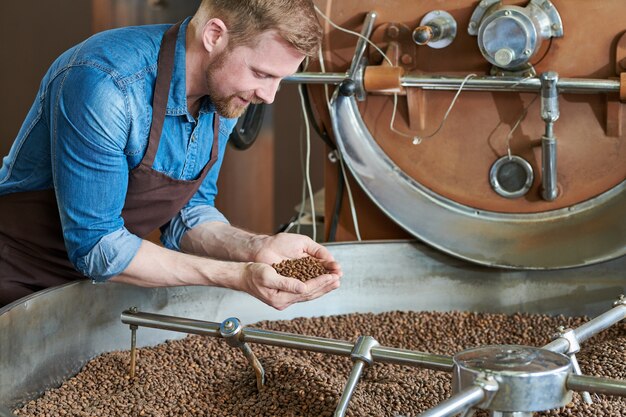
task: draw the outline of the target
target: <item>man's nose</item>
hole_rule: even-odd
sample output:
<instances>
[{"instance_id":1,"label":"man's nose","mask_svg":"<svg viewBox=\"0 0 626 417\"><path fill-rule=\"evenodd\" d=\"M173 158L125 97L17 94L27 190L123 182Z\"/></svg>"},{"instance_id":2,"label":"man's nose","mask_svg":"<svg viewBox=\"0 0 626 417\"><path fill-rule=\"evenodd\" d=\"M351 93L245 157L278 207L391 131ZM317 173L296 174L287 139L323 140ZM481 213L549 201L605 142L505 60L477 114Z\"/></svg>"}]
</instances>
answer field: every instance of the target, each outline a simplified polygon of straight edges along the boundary
<instances>
[{"instance_id":1,"label":"man's nose","mask_svg":"<svg viewBox=\"0 0 626 417\"><path fill-rule=\"evenodd\" d=\"M265 103L270 104L274 101L276 93L279 87L281 79L272 79L265 85L261 87L256 90L256 96L260 99Z\"/></svg>"}]
</instances>

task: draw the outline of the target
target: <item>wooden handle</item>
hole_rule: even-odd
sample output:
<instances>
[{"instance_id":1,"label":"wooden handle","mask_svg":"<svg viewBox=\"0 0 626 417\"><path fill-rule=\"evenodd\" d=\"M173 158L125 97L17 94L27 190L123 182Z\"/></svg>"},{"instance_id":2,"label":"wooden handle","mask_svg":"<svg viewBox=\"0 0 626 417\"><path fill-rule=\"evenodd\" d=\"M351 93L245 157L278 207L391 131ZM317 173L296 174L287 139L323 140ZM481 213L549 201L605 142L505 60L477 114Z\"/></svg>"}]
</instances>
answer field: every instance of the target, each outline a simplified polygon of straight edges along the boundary
<instances>
[{"instance_id":1,"label":"wooden handle","mask_svg":"<svg viewBox=\"0 0 626 417\"><path fill-rule=\"evenodd\" d=\"M365 68L364 77L364 87L367 92L402 92L401 82L401 78L404 73L404 68L396 66L369 66Z\"/></svg>"}]
</instances>

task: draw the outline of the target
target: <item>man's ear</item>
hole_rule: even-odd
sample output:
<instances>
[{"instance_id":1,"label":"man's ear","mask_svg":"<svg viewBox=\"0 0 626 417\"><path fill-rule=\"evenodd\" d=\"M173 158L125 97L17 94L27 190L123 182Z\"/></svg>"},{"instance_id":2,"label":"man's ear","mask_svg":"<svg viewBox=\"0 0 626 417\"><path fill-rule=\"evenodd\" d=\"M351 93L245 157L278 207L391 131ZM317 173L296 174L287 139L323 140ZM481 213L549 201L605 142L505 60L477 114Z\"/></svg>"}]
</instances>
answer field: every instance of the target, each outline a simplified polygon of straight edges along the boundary
<instances>
[{"instance_id":1,"label":"man's ear","mask_svg":"<svg viewBox=\"0 0 626 417\"><path fill-rule=\"evenodd\" d=\"M210 53L219 51L224 48L227 42L227 29L225 23L221 19L215 18L207 20L202 32L202 39L204 48Z\"/></svg>"}]
</instances>

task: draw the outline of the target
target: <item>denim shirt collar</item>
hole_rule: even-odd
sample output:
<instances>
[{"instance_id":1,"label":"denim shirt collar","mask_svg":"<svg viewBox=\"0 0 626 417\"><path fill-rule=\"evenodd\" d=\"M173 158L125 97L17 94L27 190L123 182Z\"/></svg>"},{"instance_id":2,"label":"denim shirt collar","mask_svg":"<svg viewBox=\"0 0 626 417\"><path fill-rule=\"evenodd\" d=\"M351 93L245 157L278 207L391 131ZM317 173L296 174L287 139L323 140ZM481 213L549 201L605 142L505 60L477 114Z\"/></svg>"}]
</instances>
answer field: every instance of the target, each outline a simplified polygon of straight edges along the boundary
<instances>
[{"instance_id":1,"label":"denim shirt collar","mask_svg":"<svg viewBox=\"0 0 626 417\"><path fill-rule=\"evenodd\" d=\"M175 57L174 61L175 65L172 76L166 114L174 116L179 116L186 115L190 121L194 120L193 116L188 112L186 92L186 33L191 17L187 17L181 24L177 37ZM202 100L200 108L200 113L212 113L215 111L213 103L207 95Z\"/></svg>"}]
</instances>

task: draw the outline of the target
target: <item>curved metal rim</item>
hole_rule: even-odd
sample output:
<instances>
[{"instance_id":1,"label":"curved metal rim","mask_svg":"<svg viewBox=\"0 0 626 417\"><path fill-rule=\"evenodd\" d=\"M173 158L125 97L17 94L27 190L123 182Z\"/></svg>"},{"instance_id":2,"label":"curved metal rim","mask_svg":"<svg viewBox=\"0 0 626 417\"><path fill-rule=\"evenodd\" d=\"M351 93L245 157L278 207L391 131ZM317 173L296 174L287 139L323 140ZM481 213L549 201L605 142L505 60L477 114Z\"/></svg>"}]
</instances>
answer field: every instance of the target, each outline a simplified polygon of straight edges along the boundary
<instances>
[{"instance_id":1,"label":"curved metal rim","mask_svg":"<svg viewBox=\"0 0 626 417\"><path fill-rule=\"evenodd\" d=\"M334 134L343 158L362 189L385 214L403 228L426 243L451 255L483 265L517 269L557 269L588 265L617 258L626 254L626 219L623 214L626 203L626 181L597 197L567 208L539 213L513 214L484 211L460 204L437 194L420 184L400 169L378 145L365 125L354 98L340 95L337 89L331 102L331 116Z\"/></svg>"}]
</instances>

